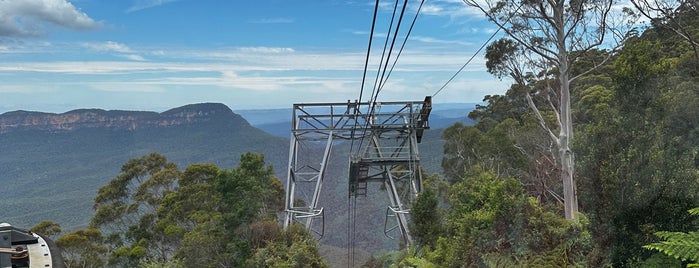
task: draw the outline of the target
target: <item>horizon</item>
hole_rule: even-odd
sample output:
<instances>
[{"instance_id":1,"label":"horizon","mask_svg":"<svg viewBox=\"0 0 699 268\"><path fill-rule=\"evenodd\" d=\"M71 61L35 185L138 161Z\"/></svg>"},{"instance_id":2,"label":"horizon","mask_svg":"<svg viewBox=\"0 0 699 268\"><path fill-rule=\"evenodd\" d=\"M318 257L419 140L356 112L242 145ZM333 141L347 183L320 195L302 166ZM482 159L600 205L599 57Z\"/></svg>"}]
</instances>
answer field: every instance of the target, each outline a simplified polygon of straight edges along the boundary
<instances>
[{"instance_id":1,"label":"horizon","mask_svg":"<svg viewBox=\"0 0 699 268\"><path fill-rule=\"evenodd\" d=\"M118 108L114 109L107 109L99 107L78 107L73 109L60 111L39 110L21 109L7 110L0 106L0 116L9 113L18 111L55 114L63 114L78 110L90 110L92 109L106 111L117 111L140 112L153 112L162 113L172 109L178 108L189 105L208 104L223 104L234 112L243 111L265 111L288 110L294 109L292 106L286 107L263 108L241 109L236 109L224 103L218 102L197 102L195 103L191 103L165 108L158 110L146 110L122 109ZM439 102L437 103L433 103L433 110L437 110L454 109L454 106L467 106L465 107L456 107L459 108L466 108L469 106L474 106L479 104L483 104L483 102L471 102L467 103L457 102ZM450 106L447 108L444 106Z\"/></svg>"}]
</instances>

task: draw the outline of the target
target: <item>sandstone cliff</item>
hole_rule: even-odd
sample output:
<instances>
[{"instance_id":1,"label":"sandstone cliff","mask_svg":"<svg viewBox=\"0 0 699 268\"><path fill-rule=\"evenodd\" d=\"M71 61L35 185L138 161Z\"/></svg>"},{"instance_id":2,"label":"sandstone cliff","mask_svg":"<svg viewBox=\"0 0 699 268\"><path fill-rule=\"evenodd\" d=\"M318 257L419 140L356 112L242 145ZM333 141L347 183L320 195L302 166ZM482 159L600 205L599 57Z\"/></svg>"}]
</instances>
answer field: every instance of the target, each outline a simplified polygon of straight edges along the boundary
<instances>
[{"instance_id":1,"label":"sandstone cliff","mask_svg":"<svg viewBox=\"0 0 699 268\"><path fill-rule=\"evenodd\" d=\"M69 131L88 128L106 128L120 130L133 130L152 127L164 127L186 125L208 122L214 120L227 119L248 125L240 116L234 113L226 105L215 103L205 103L203 104L193 104L169 110L162 113L130 111L109 111L98 109L81 109L59 114L23 111L8 112L0 115L0 133L6 133L14 131L31 130L56 131Z\"/></svg>"}]
</instances>

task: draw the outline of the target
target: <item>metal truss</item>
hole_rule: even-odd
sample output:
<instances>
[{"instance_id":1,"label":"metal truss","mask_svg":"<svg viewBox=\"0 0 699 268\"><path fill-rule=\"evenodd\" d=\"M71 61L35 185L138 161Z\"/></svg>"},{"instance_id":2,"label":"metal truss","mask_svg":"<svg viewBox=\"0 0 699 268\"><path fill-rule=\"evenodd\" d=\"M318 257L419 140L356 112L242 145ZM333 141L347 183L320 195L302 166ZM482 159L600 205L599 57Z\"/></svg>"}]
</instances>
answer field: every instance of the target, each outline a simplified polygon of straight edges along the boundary
<instances>
[{"instance_id":1,"label":"metal truss","mask_svg":"<svg viewBox=\"0 0 699 268\"><path fill-rule=\"evenodd\" d=\"M383 183L391 204L387 208L386 223L384 232L390 237L397 231L408 245L412 241L408 228L408 215L412 201L422 191L422 181L419 163L418 144L425 129L429 128L428 119L431 108L431 99L428 95L424 101L367 103L352 102L338 103L294 104L290 145L285 204L286 217L284 223L285 228L295 222L302 223L311 231L322 237L324 230L324 210L319 204L320 194L334 143L341 141L351 141L359 147L356 154L350 152L349 179L349 196L366 196L368 183ZM361 113L360 107L372 107L369 113ZM388 223L390 218L395 218L395 224ZM321 152L318 148L324 143L325 149Z\"/></svg>"}]
</instances>

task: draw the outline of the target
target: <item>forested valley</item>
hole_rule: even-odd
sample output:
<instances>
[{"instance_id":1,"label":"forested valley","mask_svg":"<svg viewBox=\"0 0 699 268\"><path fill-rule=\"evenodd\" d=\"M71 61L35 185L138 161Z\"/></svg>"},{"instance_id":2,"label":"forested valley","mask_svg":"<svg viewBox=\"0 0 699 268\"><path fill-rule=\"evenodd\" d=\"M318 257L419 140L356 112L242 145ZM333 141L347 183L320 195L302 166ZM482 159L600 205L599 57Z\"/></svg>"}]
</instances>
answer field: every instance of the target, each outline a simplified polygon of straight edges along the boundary
<instances>
[{"instance_id":1,"label":"forested valley","mask_svg":"<svg viewBox=\"0 0 699 268\"><path fill-rule=\"evenodd\" d=\"M457 123L443 131L444 151L441 174L425 174L424 189L411 208L411 228L415 244L396 252L376 253L363 267L679 267L699 263L699 160L699 9L696 2L685 1L683 6L661 18L653 19L648 29L631 32L619 50L594 49L570 52L577 59L570 67L570 95L572 126L570 151L574 160L574 193L579 210L568 217L564 207L561 156L553 135L559 122L559 68L550 68L540 73L523 71L518 60L528 50L515 40L506 38L491 42L486 51L489 71L496 77L512 77L515 82L505 94L485 96L484 102L468 115L477 123L471 127ZM328 267L331 260L323 260L318 251L318 242L301 227L280 228L278 217L283 208L284 188L260 154L243 154L238 167L228 170L208 164L190 165L183 170L156 153L127 161L120 174L99 190L94 201L95 212L89 227L60 235L60 226L46 221L32 230L54 236L68 267Z\"/></svg>"}]
</instances>

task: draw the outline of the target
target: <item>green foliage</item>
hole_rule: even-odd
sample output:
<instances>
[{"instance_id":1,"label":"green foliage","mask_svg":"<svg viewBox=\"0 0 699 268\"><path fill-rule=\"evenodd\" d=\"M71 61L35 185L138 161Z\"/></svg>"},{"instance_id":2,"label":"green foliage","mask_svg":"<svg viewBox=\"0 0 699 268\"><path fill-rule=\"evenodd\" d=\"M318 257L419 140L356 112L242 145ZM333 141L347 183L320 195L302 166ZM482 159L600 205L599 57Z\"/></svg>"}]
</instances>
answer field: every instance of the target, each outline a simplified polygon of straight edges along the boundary
<instances>
[{"instance_id":1,"label":"green foliage","mask_svg":"<svg viewBox=\"0 0 699 268\"><path fill-rule=\"evenodd\" d=\"M36 225L29 229L29 231L36 233L38 233L53 238L61 232L61 227L59 224L52 221L42 221L42 222Z\"/></svg>"},{"instance_id":2,"label":"green foliage","mask_svg":"<svg viewBox=\"0 0 699 268\"><path fill-rule=\"evenodd\" d=\"M643 248L651 250L655 250L683 262L687 262L691 261L692 263L687 266L692 267L699 267L699 232L694 231L684 232L679 232L659 231L654 234L662 240L662 241L644 245ZM699 213L699 207L688 210L689 214L695 216Z\"/></svg>"},{"instance_id":3,"label":"green foliage","mask_svg":"<svg viewBox=\"0 0 699 268\"><path fill-rule=\"evenodd\" d=\"M677 70L677 59L667 56L661 47L662 41L640 38L627 44L614 63L613 85L602 87L591 86L582 92L583 105L579 105L579 113L586 118L575 147L578 153L581 188L581 204L588 209L588 214L591 218L595 249L591 257L592 265L599 266L609 263L620 266L643 262L653 256L648 252L640 247L652 242L653 233L662 230L687 231L692 225L693 220L682 212L699 204L697 193L699 188L696 182L699 178L696 162L697 141L696 134L699 129L699 122L696 117L699 104L697 83Z\"/></svg>"},{"instance_id":4,"label":"green foliage","mask_svg":"<svg viewBox=\"0 0 699 268\"><path fill-rule=\"evenodd\" d=\"M671 232L661 231L654 234L664 241L649 244L644 246L644 248L659 251L674 258L684 261L691 261L696 263L699 262L699 232Z\"/></svg>"},{"instance_id":5,"label":"green foliage","mask_svg":"<svg viewBox=\"0 0 699 268\"><path fill-rule=\"evenodd\" d=\"M437 239L442 230L441 216L439 212L438 205L439 201L435 190L428 188L422 192L414 202L411 209L410 226L411 233L416 243L421 246L428 247L434 247Z\"/></svg>"},{"instance_id":6,"label":"green foliage","mask_svg":"<svg viewBox=\"0 0 699 268\"><path fill-rule=\"evenodd\" d=\"M308 267L317 268L328 267L324 262L320 256L317 249L317 243L310 235L304 227L300 225L292 225L281 233L279 237L271 240L267 246L256 251L252 258L247 261L246 267L270 267L274 268L279 267L293 267L297 268Z\"/></svg>"},{"instance_id":7,"label":"green foliage","mask_svg":"<svg viewBox=\"0 0 699 268\"><path fill-rule=\"evenodd\" d=\"M241 156L241 160L237 169L226 171L221 171L218 175L216 185L216 189L222 194L222 210L227 223L234 227L241 223L240 219L250 219L254 218L267 219L276 217L276 211L282 210L284 199L284 190L281 184L275 176L271 166L264 167L264 159L262 155L250 153L247 153Z\"/></svg>"},{"instance_id":8,"label":"green foliage","mask_svg":"<svg viewBox=\"0 0 699 268\"><path fill-rule=\"evenodd\" d=\"M476 166L469 172L464 173L462 181L450 186L448 201L450 207L445 218L445 229L436 240L433 250L424 250L412 254L403 260L402 263L415 265L419 264L437 267L445 267L482 266L488 264L544 267L548 265L557 266L584 266L586 253L590 250L590 235L587 229L589 224L585 216L581 214L578 221L568 221L560 216L561 211L547 206L541 206L536 200L528 196L518 181L511 178L499 178L494 172L481 170Z\"/></svg>"},{"instance_id":9,"label":"green foliage","mask_svg":"<svg viewBox=\"0 0 699 268\"><path fill-rule=\"evenodd\" d=\"M371 256L367 262L361 266L364 268L388 268L398 263L402 260L405 259L406 255L404 251L390 251L377 255L379 256Z\"/></svg>"},{"instance_id":10,"label":"green foliage","mask_svg":"<svg viewBox=\"0 0 699 268\"><path fill-rule=\"evenodd\" d=\"M107 247L103 244L104 240L102 233L97 229L92 228L88 229L82 229L63 235L56 241L56 245L61 249L61 253L67 267L81 267L85 268L92 267L104 267L106 260Z\"/></svg>"},{"instance_id":11,"label":"green foliage","mask_svg":"<svg viewBox=\"0 0 699 268\"><path fill-rule=\"evenodd\" d=\"M97 228L61 237L61 247L66 247L68 255L66 259L74 263L83 263L94 258L97 263L118 267L244 267L255 256L272 256L281 261L278 267L303 267L307 264L317 267L325 267L318 254L317 245L303 230L291 230L282 231L276 219L276 213L283 208L284 189L270 166L266 166L262 155L250 153L242 154L239 167L229 170L222 170L211 164L190 165L183 173L161 155L155 153L139 158L130 160L123 166L121 174L99 190L95 203L96 213L92 220L93 226L109 232L105 239ZM89 254L79 251L90 247L94 249Z\"/></svg>"},{"instance_id":12,"label":"green foliage","mask_svg":"<svg viewBox=\"0 0 699 268\"><path fill-rule=\"evenodd\" d=\"M109 261L113 265L133 266L146 259L164 261L174 254L176 247L168 242L168 237L155 227L158 220L156 213L166 196L174 191L175 183L181 172L174 163L169 163L163 155L153 153L140 158L129 160L122 168L120 174L106 185L100 188L96 197L94 206L96 210L91 222L92 228L100 228L112 238L108 242L111 254Z\"/></svg>"}]
</instances>

